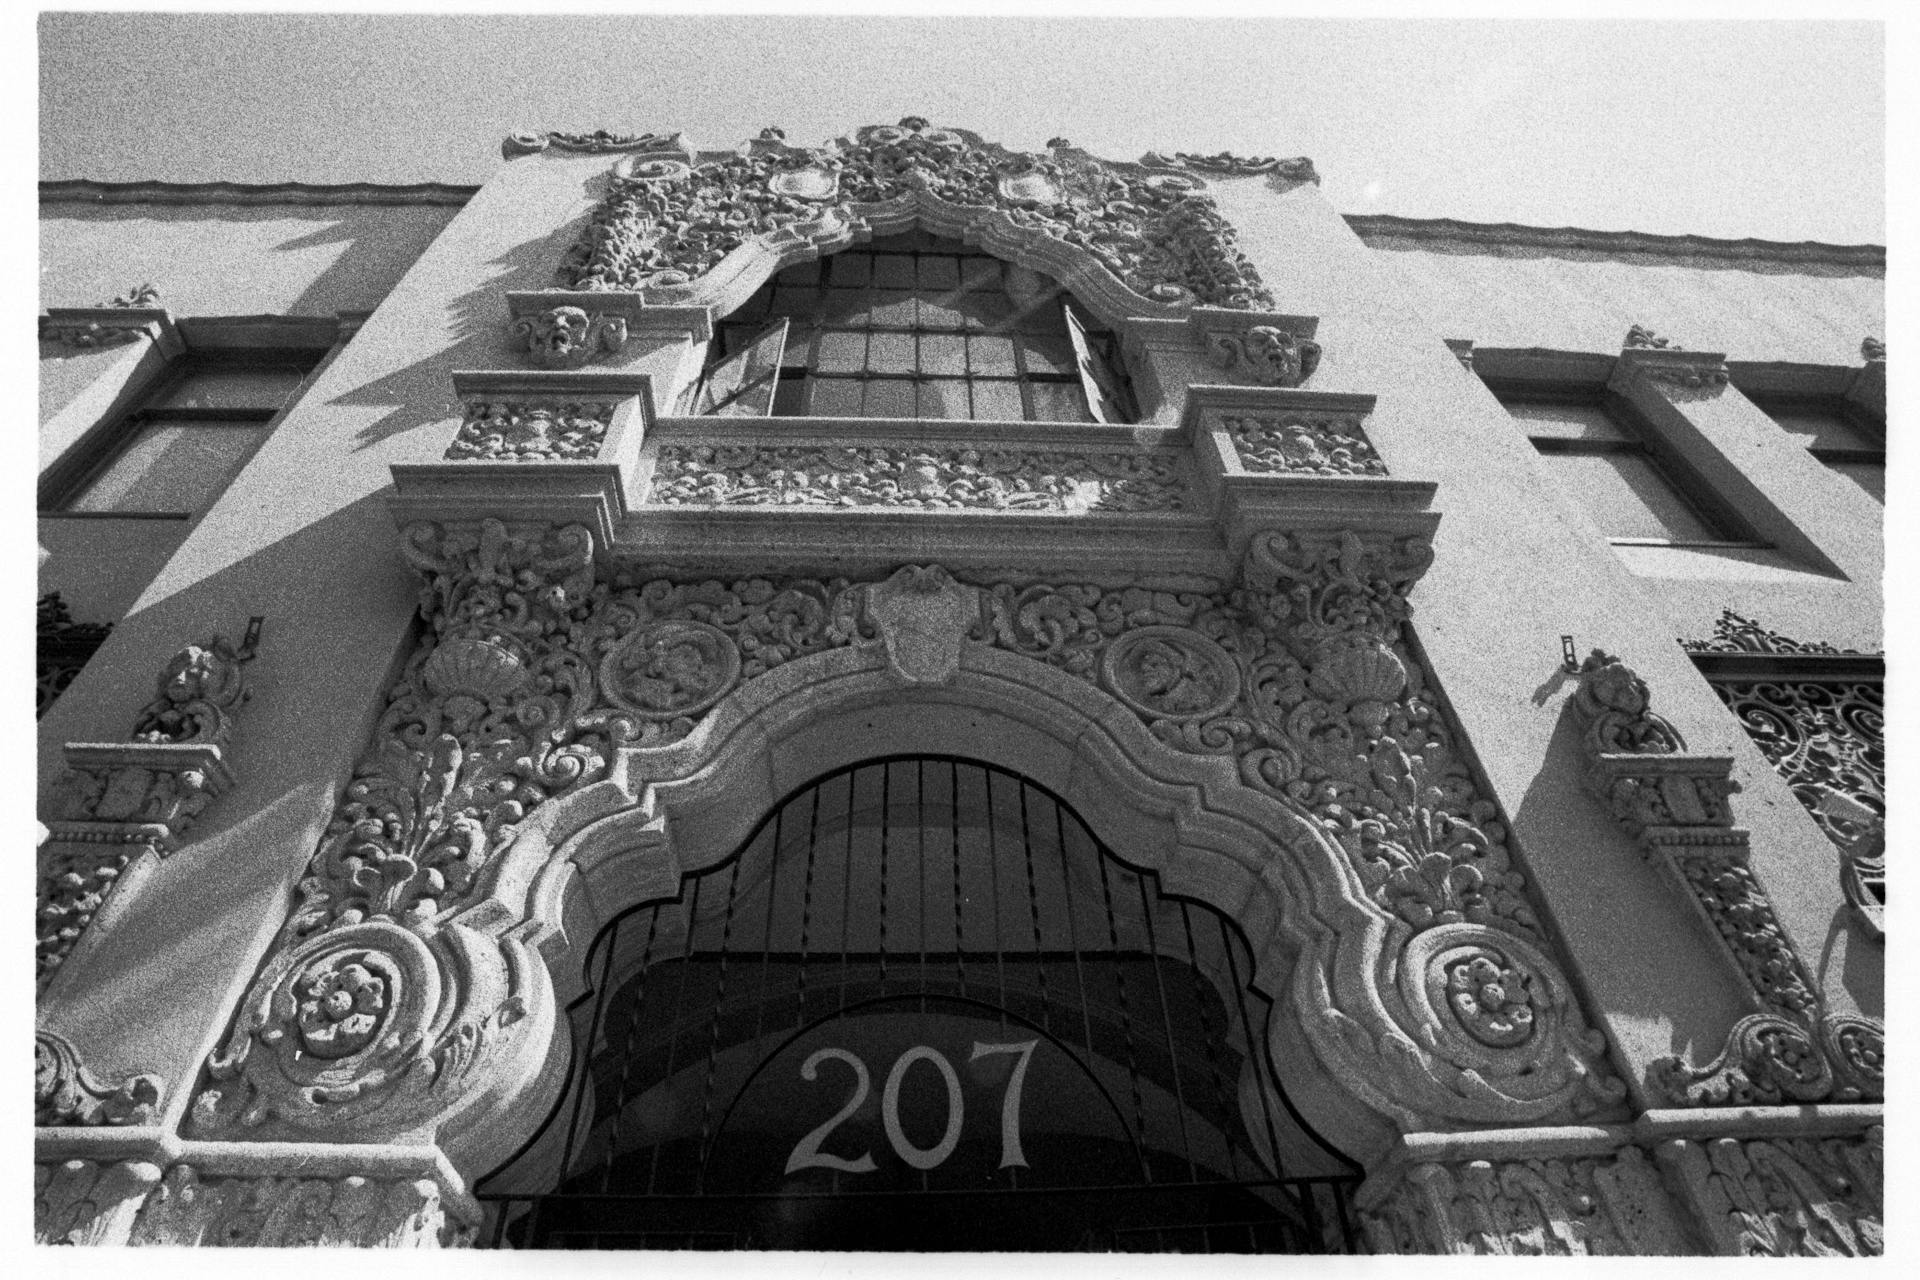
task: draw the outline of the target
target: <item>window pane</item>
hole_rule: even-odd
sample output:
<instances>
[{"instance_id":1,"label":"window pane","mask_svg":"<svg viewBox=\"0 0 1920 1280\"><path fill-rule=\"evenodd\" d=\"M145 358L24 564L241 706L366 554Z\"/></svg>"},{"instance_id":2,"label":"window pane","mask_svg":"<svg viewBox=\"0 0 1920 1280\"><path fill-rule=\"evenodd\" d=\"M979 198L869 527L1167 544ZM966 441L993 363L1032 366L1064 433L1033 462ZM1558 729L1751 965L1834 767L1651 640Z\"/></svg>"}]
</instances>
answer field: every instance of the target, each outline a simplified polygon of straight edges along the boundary
<instances>
[{"instance_id":1,"label":"window pane","mask_svg":"<svg viewBox=\"0 0 1920 1280\"><path fill-rule=\"evenodd\" d=\"M817 368L823 372L857 373L865 369L867 333L826 331L819 334Z\"/></svg>"},{"instance_id":2,"label":"window pane","mask_svg":"<svg viewBox=\"0 0 1920 1280\"><path fill-rule=\"evenodd\" d=\"M1504 405L1529 437L1602 441L1630 441L1635 439L1609 416L1600 404L1563 403L1528 401L1508 401Z\"/></svg>"},{"instance_id":3,"label":"window pane","mask_svg":"<svg viewBox=\"0 0 1920 1280\"><path fill-rule=\"evenodd\" d=\"M964 375L966 371L966 339L960 334L922 333L919 337L919 368L925 373L947 375Z\"/></svg>"},{"instance_id":4,"label":"window pane","mask_svg":"<svg viewBox=\"0 0 1920 1280\"><path fill-rule=\"evenodd\" d=\"M303 376L298 370L284 370L210 371L190 374L154 403L157 407L198 409L209 408L229 408L277 410L293 392Z\"/></svg>"},{"instance_id":5,"label":"window pane","mask_svg":"<svg viewBox=\"0 0 1920 1280\"><path fill-rule=\"evenodd\" d=\"M264 426L167 424L142 427L132 442L67 508L76 511L96 511L197 513L212 503L264 433Z\"/></svg>"},{"instance_id":6,"label":"window pane","mask_svg":"<svg viewBox=\"0 0 1920 1280\"><path fill-rule=\"evenodd\" d=\"M972 330L1001 328L1009 323L1013 314L1010 300L1003 294L991 291L970 290L955 296L951 304L965 319L967 328Z\"/></svg>"},{"instance_id":7,"label":"window pane","mask_svg":"<svg viewBox=\"0 0 1920 1280\"><path fill-rule=\"evenodd\" d=\"M1588 509L1604 532L1611 537L1671 538L1678 540L1715 540L1727 536L1707 524L1690 506L1647 456L1631 452L1581 453L1543 453L1541 457L1567 492Z\"/></svg>"},{"instance_id":8,"label":"window pane","mask_svg":"<svg viewBox=\"0 0 1920 1280\"><path fill-rule=\"evenodd\" d=\"M860 289L827 289L821 296L820 320L824 323L853 326L865 324L868 301L867 291Z\"/></svg>"},{"instance_id":9,"label":"window pane","mask_svg":"<svg viewBox=\"0 0 1920 1280\"><path fill-rule=\"evenodd\" d=\"M876 287L894 289L911 289L915 283L914 259L907 254L874 254L872 282Z\"/></svg>"},{"instance_id":10,"label":"window pane","mask_svg":"<svg viewBox=\"0 0 1920 1280\"><path fill-rule=\"evenodd\" d=\"M805 394L808 383L803 377L792 376L790 371L783 374L776 386L771 416L800 416L806 413Z\"/></svg>"},{"instance_id":11,"label":"window pane","mask_svg":"<svg viewBox=\"0 0 1920 1280\"><path fill-rule=\"evenodd\" d=\"M862 252L848 252L830 258L827 262L827 276L829 284L835 287L865 287L871 282L871 256Z\"/></svg>"},{"instance_id":12,"label":"window pane","mask_svg":"<svg viewBox=\"0 0 1920 1280\"><path fill-rule=\"evenodd\" d=\"M971 255L961 259L960 268L962 280L966 285L998 290L1001 283L1001 261L990 256Z\"/></svg>"},{"instance_id":13,"label":"window pane","mask_svg":"<svg viewBox=\"0 0 1920 1280\"><path fill-rule=\"evenodd\" d=\"M1873 433L1855 425L1839 414L1808 411L1780 411L1769 414L1785 431L1799 438L1807 447L1879 450L1885 446Z\"/></svg>"},{"instance_id":14,"label":"window pane","mask_svg":"<svg viewBox=\"0 0 1920 1280\"><path fill-rule=\"evenodd\" d=\"M925 419L964 419L969 417L968 383L960 379L932 379L918 384L918 417Z\"/></svg>"},{"instance_id":15,"label":"window pane","mask_svg":"<svg viewBox=\"0 0 1920 1280\"><path fill-rule=\"evenodd\" d=\"M915 417L916 407L915 384L906 380L884 379L867 382L864 416L910 418Z\"/></svg>"},{"instance_id":16,"label":"window pane","mask_svg":"<svg viewBox=\"0 0 1920 1280\"><path fill-rule=\"evenodd\" d=\"M860 417L862 382L845 378L816 378L809 381L811 394L808 412L810 416L829 417Z\"/></svg>"},{"instance_id":17,"label":"window pane","mask_svg":"<svg viewBox=\"0 0 1920 1280\"><path fill-rule=\"evenodd\" d=\"M1084 393L1077 381L1071 383L1033 382L1029 387L1034 406L1034 419L1039 421L1084 422L1095 420L1088 409Z\"/></svg>"},{"instance_id":18,"label":"window pane","mask_svg":"<svg viewBox=\"0 0 1920 1280\"><path fill-rule=\"evenodd\" d=\"M937 293L923 293L918 301L919 327L927 329L961 330L968 326L967 314L957 305L957 297L951 290Z\"/></svg>"},{"instance_id":19,"label":"window pane","mask_svg":"<svg viewBox=\"0 0 1920 1280\"><path fill-rule=\"evenodd\" d=\"M1014 376L1013 341L1004 337L985 335L971 335L967 338L970 370L978 375Z\"/></svg>"},{"instance_id":20,"label":"window pane","mask_svg":"<svg viewBox=\"0 0 1920 1280\"><path fill-rule=\"evenodd\" d=\"M770 314L774 316L809 316L814 312L819 290L811 286L776 285L772 294Z\"/></svg>"},{"instance_id":21,"label":"window pane","mask_svg":"<svg viewBox=\"0 0 1920 1280\"><path fill-rule=\"evenodd\" d=\"M1835 471L1851 479L1883 505L1885 501L1885 462L1862 462L1831 462L1827 464Z\"/></svg>"},{"instance_id":22,"label":"window pane","mask_svg":"<svg viewBox=\"0 0 1920 1280\"><path fill-rule=\"evenodd\" d=\"M973 382L973 418L977 420L997 420L1020 421L1026 417L1017 383L1010 381L981 380Z\"/></svg>"},{"instance_id":23,"label":"window pane","mask_svg":"<svg viewBox=\"0 0 1920 1280\"><path fill-rule=\"evenodd\" d=\"M803 376L803 372L808 366L818 337L813 331L795 326L789 329L788 339L782 357L782 367L790 371L790 376Z\"/></svg>"},{"instance_id":24,"label":"window pane","mask_svg":"<svg viewBox=\"0 0 1920 1280\"><path fill-rule=\"evenodd\" d=\"M783 269L776 277L777 282L783 284L812 285L820 280L820 265L817 261L796 264Z\"/></svg>"},{"instance_id":25,"label":"window pane","mask_svg":"<svg viewBox=\"0 0 1920 1280\"><path fill-rule=\"evenodd\" d=\"M959 258L941 254L929 254L920 257L917 262L917 285L923 290L939 290L950 291L956 289L959 283Z\"/></svg>"},{"instance_id":26,"label":"window pane","mask_svg":"<svg viewBox=\"0 0 1920 1280\"><path fill-rule=\"evenodd\" d=\"M915 336L909 333L874 332L870 337L866 367L871 371L894 373L911 373L915 367Z\"/></svg>"},{"instance_id":27,"label":"window pane","mask_svg":"<svg viewBox=\"0 0 1920 1280\"><path fill-rule=\"evenodd\" d=\"M910 290L876 289L869 295L871 300L870 323L875 326L910 328L916 323L915 294Z\"/></svg>"},{"instance_id":28,"label":"window pane","mask_svg":"<svg viewBox=\"0 0 1920 1280\"><path fill-rule=\"evenodd\" d=\"M1070 341L1063 331L1057 334L1044 335L1036 334L1022 335L1018 341L1029 373L1045 373L1074 374L1077 370L1075 355Z\"/></svg>"}]
</instances>

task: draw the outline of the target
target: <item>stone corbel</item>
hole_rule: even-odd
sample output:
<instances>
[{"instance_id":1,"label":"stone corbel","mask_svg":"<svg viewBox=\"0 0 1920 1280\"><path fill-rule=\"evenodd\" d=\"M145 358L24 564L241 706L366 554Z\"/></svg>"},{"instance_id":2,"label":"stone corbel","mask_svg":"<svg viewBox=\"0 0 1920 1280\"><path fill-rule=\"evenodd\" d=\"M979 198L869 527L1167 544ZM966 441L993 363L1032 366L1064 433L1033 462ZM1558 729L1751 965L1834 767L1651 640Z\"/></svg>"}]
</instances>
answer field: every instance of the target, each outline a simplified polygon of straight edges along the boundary
<instances>
[{"instance_id":1,"label":"stone corbel","mask_svg":"<svg viewBox=\"0 0 1920 1280\"><path fill-rule=\"evenodd\" d=\"M544 369L572 369L622 353L627 344L630 323L644 307L641 298L633 293L546 291L508 293L509 333L519 340L533 364Z\"/></svg>"},{"instance_id":2,"label":"stone corbel","mask_svg":"<svg viewBox=\"0 0 1920 1280\"><path fill-rule=\"evenodd\" d=\"M1729 383L1730 374L1724 353L1693 352L1674 347L1639 346L1622 349L1612 380L1628 382L1639 379L1659 385L1671 397L1678 396L1690 399L1708 398L1720 394Z\"/></svg>"},{"instance_id":3,"label":"stone corbel","mask_svg":"<svg viewBox=\"0 0 1920 1280\"><path fill-rule=\"evenodd\" d=\"M233 779L225 754L235 712L248 696L242 658L218 635L205 645L189 645L176 654L158 679L158 697L139 713L130 743L68 743L63 751L67 771L57 791L58 814L45 824L50 834L39 850L37 970L42 983L66 960L90 923L105 906L111 892L172 851L205 807L230 787Z\"/></svg>"},{"instance_id":4,"label":"stone corbel","mask_svg":"<svg viewBox=\"0 0 1920 1280\"><path fill-rule=\"evenodd\" d=\"M1314 340L1319 318L1265 313L1252 315L1220 308L1195 308L1188 322L1199 336L1209 364L1232 380L1265 386L1298 387L1317 369L1323 350Z\"/></svg>"},{"instance_id":5,"label":"stone corbel","mask_svg":"<svg viewBox=\"0 0 1920 1280\"><path fill-rule=\"evenodd\" d=\"M1658 1060L1649 1073L1649 1084L1668 1101L1690 1106L1855 1100L1880 1097L1883 1033L1876 1021L1826 1012L1817 985L1792 947L1750 865L1748 832L1734 825L1728 797L1737 790L1730 757L1689 753L1679 731L1650 709L1650 693L1643 679L1617 659L1596 649L1580 667L1580 686L1569 704L1585 729L1588 789L1609 806L1622 828L1696 908L1751 992L1757 1011L1736 1023L1721 1054L1697 1069L1678 1057Z\"/></svg>"},{"instance_id":6,"label":"stone corbel","mask_svg":"<svg viewBox=\"0 0 1920 1280\"><path fill-rule=\"evenodd\" d=\"M184 349L173 319L166 309L150 305L130 306L115 305L83 308L48 308L39 323L40 339L80 349L101 349L131 342L143 336L149 337L169 356L177 355Z\"/></svg>"},{"instance_id":7,"label":"stone corbel","mask_svg":"<svg viewBox=\"0 0 1920 1280\"><path fill-rule=\"evenodd\" d=\"M1884 418L1886 413L1886 343L1869 335L1861 344L1862 365L1853 375L1845 393L1845 399L1878 417Z\"/></svg>"}]
</instances>

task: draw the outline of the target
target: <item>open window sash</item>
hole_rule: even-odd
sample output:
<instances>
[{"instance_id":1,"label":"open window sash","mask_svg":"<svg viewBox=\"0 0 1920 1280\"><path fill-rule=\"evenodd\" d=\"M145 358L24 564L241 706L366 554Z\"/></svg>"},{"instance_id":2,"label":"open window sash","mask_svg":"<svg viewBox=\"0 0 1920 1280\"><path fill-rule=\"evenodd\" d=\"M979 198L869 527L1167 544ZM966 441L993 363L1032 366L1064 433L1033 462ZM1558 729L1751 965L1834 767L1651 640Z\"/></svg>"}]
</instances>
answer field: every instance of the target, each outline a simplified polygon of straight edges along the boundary
<instances>
[{"instance_id":1,"label":"open window sash","mask_svg":"<svg viewBox=\"0 0 1920 1280\"><path fill-rule=\"evenodd\" d=\"M1071 305L1062 303L1066 326L1076 357L1076 365L1091 414L1096 421L1104 423L1120 423L1128 420L1125 391L1120 378L1097 346L1090 338Z\"/></svg>"},{"instance_id":2,"label":"open window sash","mask_svg":"<svg viewBox=\"0 0 1920 1280\"><path fill-rule=\"evenodd\" d=\"M789 319L781 318L759 334L743 349L711 368L701 384L693 409L694 416L766 416L770 413L789 328Z\"/></svg>"}]
</instances>

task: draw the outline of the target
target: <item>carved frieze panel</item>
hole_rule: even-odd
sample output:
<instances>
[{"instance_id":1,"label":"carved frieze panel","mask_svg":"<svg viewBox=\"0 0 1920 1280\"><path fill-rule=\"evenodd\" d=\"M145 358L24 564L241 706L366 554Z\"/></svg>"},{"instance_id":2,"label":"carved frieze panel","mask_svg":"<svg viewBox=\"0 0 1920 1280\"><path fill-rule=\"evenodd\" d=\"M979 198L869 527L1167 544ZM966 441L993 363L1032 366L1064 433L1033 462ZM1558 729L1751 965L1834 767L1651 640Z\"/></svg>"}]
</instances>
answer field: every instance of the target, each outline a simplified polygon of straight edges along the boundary
<instances>
[{"instance_id":1,"label":"carved frieze panel","mask_svg":"<svg viewBox=\"0 0 1920 1280\"><path fill-rule=\"evenodd\" d=\"M1739 1257L1856 1257L1881 1255L1884 1246L1883 1167L1884 1130L1877 1126L1858 1137L1771 1139L1720 1138L1704 1142L1676 1141L1663 1144L1655 1154L1690 1202L1711 1253Z\"/></svg>"},{"instance_id":2,"label":"carved frieze panel","mask_svg":"<svg viewBox=\"0 0 1920 1280\"><path fill-rule=\"evenodd\" d=\"M1037 452L1014 449L945 447L698 445L662 445L657 459L650 501L663 505L765 505L1047 512L1178 511L1188 507L1188 483L1179 462L1166 454Z\"/></svg>"},{"instance_id":3,"label":"carved frieze panel","mask_svg":"<svg viewBox=\"0 0 1920 1280\"><path fill-rule=\"evenodd\" d=\"M1046 154L1016 153L961 130L938 128L916 116L893 126L870 126L823 148L799 148L767 135L740 153L690 153L668 145L638 153L623 169L559 269L561 287L585 290L673 290L693 283L748 241L831 235L854 218L870 219L892 210L911 211L922 196L959 215L975 212L995 215L1012 231L1059 244L1103 267L1138 299L1173 305L1197 303L1246 309L1267 308L1273 300L1199 182L1170 167L1107 162L1065 147Z\"/></svg>"},{"instance_id":4,"label":"carved frieze panel","mask_svg":"<svg viewBox=\"0 0 1920 1280\"><path fill-rule=\"evenodd\" d=\"M1176 152L1169 158L1152 152L1148 157L1151 161L1176 165L1198 172L1231 176L1272 175L1286 182L1320 184L1320 178L1311 159L1304 156L1283 158L1277 157L1243 156L1224 151L1212 154Z\"/></svg>"},{"instance_id":5,"label":"carved frieze panel","mask_svg":"<svg viewBox=\"0 0 1920 1280\"><path fill-rule=\"evenodd\" d=\"M381 1179L355 1175L319 1178L205 1175L191 1164L171 1166L140 1208L130 1232L129 1244L216 1247L457 1247L471 1242L472 1230L446 1211L438 1185L429 1178Z\"/></svg>"},{"instance_id":6,"label":"carved frieze panel","mask_svg":"<svg viewBox=\"0 0 1920 1280\"><path fill-rule=\"evenodd\" d=\"M590 460L597 456L606 438L616 407L611 401L577 401L551 400L468 402L461 428L444 455L447 460L529 461Z\"/></svg>"},{"instance_id":7,"label":"carved frieze panel","mask_svg":"<svg viewBox=\"0 0 1920 1280\"><path fill-rule=\"evenodd\" d=\"M84 1246L125 1243L138 1211L161 1176L161 1167L146 1161L98 1162L79 1158L53 1163L36 1163L34 1170L33 1208L35 1244Z\"/></svg>"},{"instance_id":8,"label":"carved frieze panel","mask_svg":"<svg viewBox=\"0 0 1920 1280\"><path fill-rule=\"evenodd\" d=\"M1387 467L1363 431L1361 414L1302 411L1280 411L1268 416L1254 417L1228 416L1221 420L1243 465L1249 472L1262 474L1279 473L1329 474L1387 476Z\"/></svg>"}]
</instances>

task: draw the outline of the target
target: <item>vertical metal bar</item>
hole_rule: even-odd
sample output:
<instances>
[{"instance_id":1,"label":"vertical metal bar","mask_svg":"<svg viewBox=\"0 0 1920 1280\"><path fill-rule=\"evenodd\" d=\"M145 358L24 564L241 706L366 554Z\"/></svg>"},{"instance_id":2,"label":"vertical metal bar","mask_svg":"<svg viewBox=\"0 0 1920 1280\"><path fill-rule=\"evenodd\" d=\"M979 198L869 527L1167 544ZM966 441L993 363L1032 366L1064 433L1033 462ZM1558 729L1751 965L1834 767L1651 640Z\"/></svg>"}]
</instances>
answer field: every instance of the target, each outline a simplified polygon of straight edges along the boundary
<instances>
[{"instance_id":1,"label":"vertical metal bar","mask_svg":"<svg viewBox=\"0 0 1920 1280\"><path fill-rule=\"evenodd\" d=\"M608 1192L615 1155L618 1151L622 1127L621 1119L629 1091L636 1060L636 1045L643 1023L641 1015L647 987L647 975L657 931L661 906L648 908L648 930L639 970L635 978L636 992L622 1051L620 1084L617 1091L608 1159L603 1166L600 1187L602 1195Z\"/></svg>"},{"instance_id":2,"label":"vertical metal bar","mask_svg":"<svg viewBox=\"0 0 1920 1280\"><path fill-rule=\"evenodd\" d=\"M966 993L966 978L964 965L963 910L964 892L962 881L960 854L958 763L949 759L950 783L949 805L955 924L955 961L959 993L964 997Z\"/></svg>"},{"instance_id":3,"label":"vertical metal bar","mask_svg":"<svg viewBox=\"0 0 1920 1280\"><path fill-rule=\"evenodd\" d=\"M691 894L680 911L686 938L682 952L679 988L672 1007L671 1024L674 1028L669 1037L667 1060L662 1073L662 1082L670 1081L673 1077L680 1039L678 1020L687 1007L687 989L693 967L691 963L700 890L704 876L695 876L690 879ZM652 1149L645 1195L654 1195L663 1143L656 1143Z\"/></svg>"},{"instance_id":4,"label":"vertical metal bar","mask_svg":"<svg viewBox=\"0 0 1920 1280\"><path fill-rule=\"evenodd\" d=\"M890 765L883 763L879 766L882 776L881 801L879 888L879 977L884 991L887 982L888 924L887 908L888 902L888 846L891 838L890 817Z\"/></svg>"},{"instance_id":5,"label":"vertical metal bar","mask_svg":"<svg viewBox=\"0 0 1920 1280\"><path fill-rule=\"evenodd\" d=\"M1313 1191L1313 1183L1308 1182L1300 1184L1300 1194L1296 1197L1301 1205L1308 1235L1306 1252L1315 1253L1325 1252L1324 1240L1325 1232ZM1279 1162L1276 1150L1275 1164L1277 1169Z\"/></svg>"},{"instance_id":6,"label":"vertical metal bar","mask_svg":"<svg viewBox=\"0 0 1920 1280\"><path fill-rule=\"evenodd\" d=\"M920 991L923 996L927 993L929 976L926 898L928 878L925 850L927 807L924 774L924 760L915 759L914 811L916 815L916 852L915 877L918 888L919 976ZM925 1012L924 998L921 1003L921 1011Z\"/></svg>"},{"instance_id":7,"label":"vertical metal bar","mask_svg":"<svg viewBox=\"0 0 1920 1280\"><path fill-rule=\"evenodd\" d=\"M1148 1142L1144 1102L1132 1040L1132 1026L1125 975L1119 956L1120 949L1117 922L1107 866L1109 858L1096 842L1095 847L1112 956L1112 966L1127 1058L1127 1064L1138 1129L1139 1156L1144 1180L1150 1185L1154 1180L1147 1156Z\"/></svg>"},{"instance_id":8,"label":"vertical metal bar","mask_svg":"<svg viewBox=\"0 0 1920 1280\"><path fill-rule=\"evenodd\" d=\"M817 841L820 787L816 785L809 793L811 803L803 884L799 959L797 967L797 1026L804 1026L806 1022L807 964L810 936L810 914L815 853Z\"/></svg>"},{"instance_id":9,"label":"vertical metal bar","mask_svg":"<svg viewBox=\"0 0 1920 1280\"><path fill-rule=\"evenodd\" d=\"M852 981L852 947L851 933L853 922L852 904L855 783L860 768L856 767L847 771L847 799L844 819L845 835L842 865L842 919L841 962L838 988L838 1004L841 1011L846 1008L848 989Z\"/></svg>"},{"instance_id":10,"label":"vertical metal bar","mask_svg":"<svg viewBox=\"0 0 1920 1280\"><path fill-rule=\"evenodd\" d=\"M1249 1065L1253 1072L1269 1141L1268 1154L1274 1177L1283 1176L1284 1168L1269 1098L1267 1056L1246 1006L1246 987L1240 976L1230 933L1225 918L1216 915L1215 919L1229 966L1230 977L1240 1012L1242 1031L1247 1047Z\"/></svg>"},{"instance_id":11,"label":"vertical metal bar","mask_svg":"<svg viewBox=\"0 0 1920 1280\"><path fill-rule=\"evenodd\" d=\"M703 1086L702 1116L699 1145L700 1161L696 1194L704 1191L706 1165L711 1137L712 1101L722 1023L726 1013L731 934L739 873L743 858L738 858L729 863L729 880L723 914L723 928L719 951L718 978L712 1017L709 1024L709 1054Z\"/></svg>"},{"instance_id":12,"label":"vertical metal bar","mask_svg":"<svg viewBox=\"0 0 1920 1280\"><path fill-rule=\"evenodd\" d=\"M1198 1181L1197 1168L1187 1122L1187 1111L1180 1077L1181 1053L1172 1028L1166 988L1161 968L1154 917L1158 897L1157 892L1150 896L1146 875L1135 874L1148 938L1148 947L1173 1082L1178 1122L1182 1145L1189 1167L1189 1182ZM1103 845L1102 856L1107 856Z\"/></svg>"},{"instance_id":13,"label":"vertical metal bar","mask_svg":"<svg viewBox=\"0 0 1920 1280\"><path fill-rule=\"evenodd\" d=\"M1082 953L1078 938L1077 913L1074 906L1070 863L1065 836L1065 807L1055 802L1056 838L1060 854L1063 895L1063 904L1066 908L1070 947L1072 953L1083 1031L1083 1044L1090 1055L1093 1049L1089 1003Z\"/></svg>"},{"instance_id":14,"label":"vertical metal bar","mask_svg":"<svg viewBox=\"0 0 1920 1280\"><path fill-rule=\"evenodd\" d=\"M1032 789L1023 779L1020 784L1020 808L1021 840L1025 867L1039 997L1041 1002L1042 1026L1051 1033L1051 1005L1047 987L1043 937L1039 909L1029 817L1028 795Z\"/></svg>"},{"instance_id":15,"label":"vertical metal bar","mask_svg":"<svg viewBox=\"0 0 1920 1280\"><path fill-rule=\"evenodd\" d=\"M1007 997L1004 940L1001 935L1001 904L999 880L998 807L994 782L999 771L982 769L981 773L986 792L987 857L989 862L991 917L991 933L994 948L998 994L998 1006L1002 1012L1002 1024L1004 1028Z\"/></svg>"},{"instance_id":16,"label":"vertical metal bar","mask_svg":"<svg viewBox=\"0 0 1920 1280\"><path fill-rule=\"evenodd\" d=\"M1226 1088L1219 1061L1218 1038L1212 1029L1208 1015L1210 987L1200 968L1189 903L1182 901L1180 906L1195 988L1195 1001L1210 1072L1214 1083L1215 1099L1227 1124L1237 1127L1240 1123L1236 1103ZM1233 1129L1223 1129L1221 1135L1228 1157L1228 1176L1236 1180L1241 1176L1239 1167L1240 1155L1238 1144L1233 1141ZM1222 1028L1220 1035L1224 1035L1227 1028Z\"/></svg>"},{"instance_id":17,"label":"vertical metal bar","mask_svg":"<svg viewBox=\"0 0 1920 1280\"><path fill-rule=\"evenodd\" d=\"M778 902L777 879L783 844L784 817L788 804L783 802L776 810L773 820L773 842L769 853L768 888L759 998L755 1024L754 1039L757 1043L764 1033L766 1010L771 1001L769 980L772 954L774 950L774 929Z\"/></svg>"}]
</instances>

